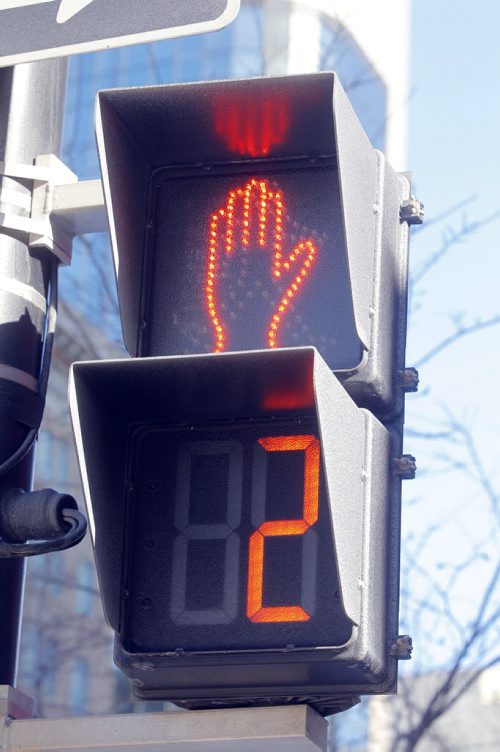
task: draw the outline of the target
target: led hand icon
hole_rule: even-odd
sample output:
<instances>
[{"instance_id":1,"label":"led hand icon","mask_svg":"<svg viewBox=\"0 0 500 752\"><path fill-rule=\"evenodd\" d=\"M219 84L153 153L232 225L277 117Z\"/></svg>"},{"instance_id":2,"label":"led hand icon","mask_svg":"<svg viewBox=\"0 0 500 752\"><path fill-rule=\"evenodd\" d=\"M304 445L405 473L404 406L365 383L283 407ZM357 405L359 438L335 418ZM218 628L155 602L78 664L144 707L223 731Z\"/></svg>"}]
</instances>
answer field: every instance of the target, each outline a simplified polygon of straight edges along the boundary
<instances>
[{"instance_id":1,"label":"led hand icon","mask_svg":"<svg viewBox=\"0 0 500 752\"><path fill-rule=\"evenodd\" d=\"M228 348L235 349L230 324L237 317L236 309L244 310L253 293L248 287L251 281L254 287L260 289L263 301L269 300L270 309L258 317L260 326L265 328L266 347L274 348L279 346L280 331L283 321L317 260L317 245L310 239L305 239L295 244L292 250L287 255L284 246L286 212L284 197L279 188L274 188L267 180L252 178L242 187L229 191L225 205L212 214L210 221L207 271L205 292L209 317L215 333L215 352L222 352ZM239 274L234 274L235 261L239 264ZM251 328L251 317L242 324Z\"/></svg>"}]
</instances>

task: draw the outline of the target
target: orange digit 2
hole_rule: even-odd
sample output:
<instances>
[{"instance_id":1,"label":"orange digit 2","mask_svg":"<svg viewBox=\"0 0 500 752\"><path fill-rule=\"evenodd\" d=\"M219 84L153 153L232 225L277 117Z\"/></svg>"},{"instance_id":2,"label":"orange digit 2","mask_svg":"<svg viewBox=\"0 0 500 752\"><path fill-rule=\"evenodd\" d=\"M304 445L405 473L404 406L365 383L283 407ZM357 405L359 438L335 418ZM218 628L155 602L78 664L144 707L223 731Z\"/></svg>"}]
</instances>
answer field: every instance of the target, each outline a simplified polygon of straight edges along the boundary
<instances>
[{"instance_id":1,"label":"orange digit 2","mask_svg":"<svg viewBox=\"0 0 500 752\"><path fill-rule=\"evenodd\" d=\"M247 599L247 617L254 622L279 622L308 621L311 615L300 605L263 606L264 557L265 537L303 535L318 521L320 446L319 440L313 435L293 435L285 436L263 437L257 442L268 452L304 451L303 515L301 519L264 521L250 537L249 549Z\"/></svg>"}]
</instances>

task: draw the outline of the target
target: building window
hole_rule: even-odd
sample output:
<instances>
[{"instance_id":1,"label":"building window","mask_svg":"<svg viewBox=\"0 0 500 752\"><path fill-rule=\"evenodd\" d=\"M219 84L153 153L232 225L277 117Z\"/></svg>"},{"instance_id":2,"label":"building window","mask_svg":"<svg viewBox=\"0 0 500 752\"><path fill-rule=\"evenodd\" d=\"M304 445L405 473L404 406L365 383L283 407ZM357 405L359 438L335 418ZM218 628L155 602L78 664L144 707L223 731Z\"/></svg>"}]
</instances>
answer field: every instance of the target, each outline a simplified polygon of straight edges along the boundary
<instances>
[{"instance_id":1,"label":"building window","mask_svg":"<svg viewBox=\"0 0 500 752\"><path fill-rule=\"evenodd\" d=\"M123 713L128 713L133 711L133 703L131 697L131 690L129 681L125 675L114 667L115 677L115 706L116 712Z\"/></svg>"},{"instance_id":2,"label":"building window","mask_svg":"<svg viewBox=\"0 0 500 752\"><path fill-rule=\"evenodd\" d=\"M263 28L263 17L261 3L253 2L242 3L239 15L232 27L231 52L230 57L232 61L231 78L243 78L262 75L267 62L264 49Z\"/></svg>"},{"instance_id":3,"label":"building window","mask_svg":"<svg viewBox=\"0 0 500 752\"><path fill-rule=\"evenodd\" d=\"M319 69L335 71L362 125L374 147L383 151L385 146L385 123L387 115L387 94L385 85L373 66L355 40L342 24L323 16L321 22L321 34L319 64Z\"/></svg>"},{"instance_id":4,"label":"building window","mask_svg":"<svg viewBox=\"0 0 500 752\"><path fill-rule=\"evenodd\" d=\"M76 572L75 609L78 615L88 615L92 612L94 589L94 569L91 562L86 560L79 562Z\"/></svg>"},{"instance_id":5,"label":"building window","mask_svg":"<svg viewBox=\"0 0 500 752\"><path fill-rule=\"evenodd\" d=\"M334 750L349 752L361 752L367 749L368 741L368 698L363 697L360 703L349 710L348 713L339 713L333 716L329 720L329 741Z\"/></svg>"},{"instance_id":6,"label":"building window","mask_svg":"<svg viewBox=\"0 0 500 752\"><path fill-rule=\"evenodd\" d=\"M44 642L43 647L43 655L42 664L39 668L44 670L43 683L43 690L47 697L53 697L56 691L57 681L58 659L57 640L48 637Z\"/></svg>"},{"instance_id":7,"label":"building window","mask_svg":"<svg viewBox=\"0 0 500 752\"><path fill-rule=\"evenodd\" d=\"M89 678L88 673L88 665L86 660L82 658L77 658L72 661L71 670L69 677L69 702L71 711L79 715L83 715L87 707Z\"/></svg>"},{"instance_id":8,"label":"building window","mask_svg":"<svg viewBox=\"0 0 500 752\"><path fill-rule=\"evenodd\" d=\"M40 640L38 628L36 625L29 623L23 623L22 648L20 655L20 666L22 675L30 684L34 684L39 668L40 644Z\"/></svg>"},{"instance_id":9,"label":"building window","mask_svg":"<svg viewBox=\"0 0 500 752\"><path fill-rule=\"evenodd\" d=\"M36 464L36 474L42 483L49 483L53 485L65 484L69 482L70 468L70 446L68 442L58 438L48 431L40 431L39 438L37 443Z\"/></svg>"},{"instance_id":10,"label":"building window","mask_svg":"<svg viewBox=\"0 0 500 752\"><path fill-rule=\"evenodd\" d=\"M44 555L45 571L43 575L50 591L53 596L58 596L60 593L65 582L65 576L61 567L61 560L57 553L53 553Z\"/></svg>"},{"instance_id":11,"label":"building window","mask_svg":"<svg viewBox=\"0 0 500 752\"><path fill-rule=\"evenodd\" d=\"M57 640L49 637L42 638L39 626L28 623L23 626L22 647L20 657L20 673L22 677L22 682L28 694L36 695L40 690L47 697L51 697L56 693L57 679Z\"/></svg>"}]
</instances>

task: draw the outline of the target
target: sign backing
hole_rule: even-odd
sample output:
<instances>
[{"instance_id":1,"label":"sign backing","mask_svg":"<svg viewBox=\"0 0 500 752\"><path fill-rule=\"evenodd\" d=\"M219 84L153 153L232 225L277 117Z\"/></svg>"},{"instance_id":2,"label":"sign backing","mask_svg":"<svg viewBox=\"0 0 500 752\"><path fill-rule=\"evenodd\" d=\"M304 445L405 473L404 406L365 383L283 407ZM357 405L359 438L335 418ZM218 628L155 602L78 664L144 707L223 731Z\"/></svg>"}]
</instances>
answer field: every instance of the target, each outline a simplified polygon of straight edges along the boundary
<instances>
[{"instance_id":1,"label":"sign backing","mask_svg":"<svg viewBox=\"0 0 500 752\"><path fill-rule=\"evenodd\" d=\"M0 0L0 67L42 59L77 54L115 47L154 41L217 30L227 25L236 17L241 0Z\"/></svg>"}]
</instances>

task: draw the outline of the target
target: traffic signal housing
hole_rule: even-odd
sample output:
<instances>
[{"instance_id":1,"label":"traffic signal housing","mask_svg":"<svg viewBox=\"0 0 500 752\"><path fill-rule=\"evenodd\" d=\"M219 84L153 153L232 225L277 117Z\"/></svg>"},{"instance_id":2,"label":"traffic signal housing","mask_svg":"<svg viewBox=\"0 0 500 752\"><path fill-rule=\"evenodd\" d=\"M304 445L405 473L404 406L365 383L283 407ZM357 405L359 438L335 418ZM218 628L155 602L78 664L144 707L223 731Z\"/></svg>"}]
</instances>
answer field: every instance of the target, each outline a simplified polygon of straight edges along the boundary
<instances>
[{"instance_id":1,"label":"traffic signal housing","mask_svg":"<svg viewBox=\"0 0 500 752\"><path fill-rule=\"evenodd\" d=\"M400 218L400 204L410 196L408 177L394 173L382 154L373 149L334 73L319 73L310 75L125 89L98 93L96 132L115 263L124 339L131 356L220 352L314 345L357 403L387 421L402 412L401 372L404 367L408 226Z\"/></svg>"},{"instance_id":2,"label":"traffic signal housing","mask_svg":"<svg viewBox=\"0 0 500 752\"><path fill-rule=\"evenodd\" d=\"M107 91L98 94L96 132L113 250L124 339L132 360L74 364L70 384L71 411L106 617L116 633L115 659L140 697L171 700L191 708L307 702L326 714L347 708L361 695L396 690L398 657L404 657L398 637L399 550L406 320L408 227L399 210L411 198L408 177L396 173L371 146L334 73Z\"/></svg>"},{"instance_id":3,"label":"traffic signal housing","mask_svg":"<svg viewBox=\"0 0 500 752\"><path fill-rule=\"evenodd\" d=\"M132 681L134 692L144 698L161 698L196 706L281 703L301 698L327 714L342 709L359 694L395 690L397 660L390 652L397 635L399 540L398 536L400 479L392 473L392 457L399 440L368 411L356 406L314 347L268 351L166 357L73 364L71 377L70 402L106 618L116 633L115 660Z\"/></svg>"}]
</instances>

